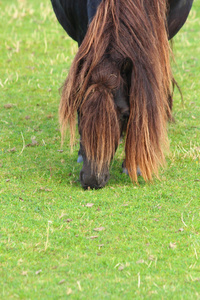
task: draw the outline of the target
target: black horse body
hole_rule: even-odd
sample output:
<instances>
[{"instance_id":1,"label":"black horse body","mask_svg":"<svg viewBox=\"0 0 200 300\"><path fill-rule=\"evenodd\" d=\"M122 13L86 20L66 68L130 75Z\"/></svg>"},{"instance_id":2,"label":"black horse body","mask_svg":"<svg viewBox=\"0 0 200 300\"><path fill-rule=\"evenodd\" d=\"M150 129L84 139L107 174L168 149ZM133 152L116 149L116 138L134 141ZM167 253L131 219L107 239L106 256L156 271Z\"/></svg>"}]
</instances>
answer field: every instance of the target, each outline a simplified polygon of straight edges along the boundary
<instances>
[{"instance_id":1,"label":"black horse body","mask_svg":"<svg viewBox=\"0 0 200 300\"><path fill-rule=\"evenodd\" d=\"M54 11L58 20L64 29L68 34L71 38L78 42L79 47L84 38L87 31L88 26L93 18L97 10L98 6L101 2L101 0L51 0ZM189 13L192 6L193 0L168 0L169 6L169 10L167 18L168 24L169 40L174 37L184 24L187 18Z\"/></svg>"},{"instance_id":2,"label":"black horse body","mask_svg":"<svg viewBox=\"0 0 200 300\"><path fill-rule=\"evenodd\" d=\"M102 0L51 0L54 11L58 20L64 29L68 34L71 38L78 42L79 47L80 46L87 32L88 27L96 13L98 7ZM193 0L165 0L169 2L168 3L167 25L168 37L169 40L174 37L184 24L187 18L189 13L192 6ZM93 174L90 163L88 161L82 148L83 166L80 176L81 183L84 188L90 187L93 188L99 188L104 186L108 180L109 176L109 172L107 169L101 176ZM127 104L126 97L122 89L117 92L115 96L115 104L122 110L127 111Z\"/></svg>"}]
</instances>

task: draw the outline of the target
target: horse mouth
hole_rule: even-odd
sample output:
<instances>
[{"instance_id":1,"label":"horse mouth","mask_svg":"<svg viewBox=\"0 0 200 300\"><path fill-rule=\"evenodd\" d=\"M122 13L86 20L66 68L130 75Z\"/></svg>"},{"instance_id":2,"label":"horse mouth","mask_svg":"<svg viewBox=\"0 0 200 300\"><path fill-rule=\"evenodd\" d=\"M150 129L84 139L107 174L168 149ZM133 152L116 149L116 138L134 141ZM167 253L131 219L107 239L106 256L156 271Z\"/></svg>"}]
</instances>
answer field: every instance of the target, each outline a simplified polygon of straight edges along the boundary
<instances>
[{"instance_id":1,"label":"horse mouth","mask_svg":"<svg viewBox=\"0 0 200 300\"><path fill-rule=\"evenodd\" d=\"M80 173L80 181L83 188L83 189L87 190L88 189L99 189L104 188L109 179L109 174L102 174L98 176L97 175L84 173L82 170Z\"/></svg>"}]
</instances>

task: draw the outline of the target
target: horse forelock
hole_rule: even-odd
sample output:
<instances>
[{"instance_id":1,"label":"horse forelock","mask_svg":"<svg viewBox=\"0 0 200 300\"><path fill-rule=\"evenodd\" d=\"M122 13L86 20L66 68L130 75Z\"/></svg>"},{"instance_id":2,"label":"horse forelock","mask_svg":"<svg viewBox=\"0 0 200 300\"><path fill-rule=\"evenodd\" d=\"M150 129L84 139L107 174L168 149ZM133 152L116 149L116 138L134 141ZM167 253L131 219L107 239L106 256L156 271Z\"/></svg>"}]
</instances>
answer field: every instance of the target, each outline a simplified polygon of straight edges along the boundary
<instances>
[{"instance_id":1,"label":"horse forelock","mask_svg":"<svg viewBox=\"0 0 200 300\"><path fill-rule=\"evenodd\" d=\"M77 109L81 116L80 129L87 158L97 165L98 172L102 170L105 164L109 164L119 142L119 124L113 95L113 91L120 88L122 80L122 67L127 59L131 62L129 90L129 104L130 114L127 127L125 148L126 154L126 167L132 180L137 181L137 166L139 165L145 181L151 179L153 173L157 174L159 165L164 163L164 146L167 142L166 133L166 122L171 113L171 105L169 101L171 93L171 83L172 79L169 56L170 50L167 37L166 24L166 3L162 0L150 0L146 1L140 0L102 0L102 1L73 62L67 79L64 85L60 107L60 119L63 133L67 123L71 129L71 145L73 143Z\"/></svg>"}]
</instances>

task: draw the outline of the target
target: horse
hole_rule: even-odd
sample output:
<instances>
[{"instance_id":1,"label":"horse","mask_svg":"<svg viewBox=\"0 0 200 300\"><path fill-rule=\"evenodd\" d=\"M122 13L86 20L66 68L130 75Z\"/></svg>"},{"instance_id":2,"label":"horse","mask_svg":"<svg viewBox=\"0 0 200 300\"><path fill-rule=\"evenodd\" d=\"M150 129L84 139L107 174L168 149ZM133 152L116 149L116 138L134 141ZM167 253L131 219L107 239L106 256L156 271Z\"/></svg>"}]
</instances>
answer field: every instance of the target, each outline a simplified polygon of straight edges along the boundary
<instances>
[{"instance_id":1,"label":"horse","mask_svg":"<svg viewBox=\"0 0 200 300\"><path fill-rule=\"evenodd\" d=\"M67 78L63 86L59 111L61 127L62 141L67 127L71 128L70 143L73 149L77 116L78 113L78 126L80 137L80 149L78 155L78 162L83 161L83 166L80 172L80 181L83 188L103 188L109 180L109 167L120 142L121 137L125 137L125 158L123 164L123 169L130 177L133 183L138 181L138 175L142 175L145 181L152 181L153 177L159 175L159 167L165 164L165 152L168 148L167 123L172 117L172 99L174 78L171 70L170 61L171 50L169 41L174 37L184 24L192 7L193 0L75 0L51 0L54 11L59 22L71 38L78 42L78 51L73 61Z\"/></svg>"}]
</instances>

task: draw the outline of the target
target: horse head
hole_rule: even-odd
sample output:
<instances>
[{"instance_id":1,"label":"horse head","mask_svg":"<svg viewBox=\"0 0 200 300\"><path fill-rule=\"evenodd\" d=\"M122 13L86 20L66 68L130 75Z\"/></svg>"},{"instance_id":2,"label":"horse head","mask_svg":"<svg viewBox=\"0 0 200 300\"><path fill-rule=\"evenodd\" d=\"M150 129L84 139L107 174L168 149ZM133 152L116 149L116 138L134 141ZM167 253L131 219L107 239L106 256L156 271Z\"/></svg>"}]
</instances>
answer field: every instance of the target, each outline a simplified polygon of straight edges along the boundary
<instances>
[{"instance_id":1,"label":"horse head","mask_svg":"<svg viewBox=\"0 0 200 300\"><path fill-rule=\"evenodd\" d=\"M105 186L109 178L109 166L119 144L120 138L125 130L129 114L129 106L128 87L124 64L123 66L119 66L111 59L106 58L94 69L90 79L89 86L84 96L85 97L79 108L79 119L80 147L79 155L81 155L83 162L83 166L80 175L80 179L81 183L84 188L100 188Z\"/></svg>"}]
</instances>

